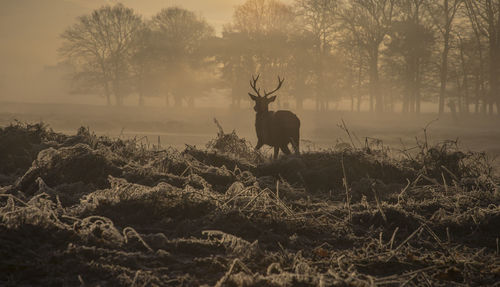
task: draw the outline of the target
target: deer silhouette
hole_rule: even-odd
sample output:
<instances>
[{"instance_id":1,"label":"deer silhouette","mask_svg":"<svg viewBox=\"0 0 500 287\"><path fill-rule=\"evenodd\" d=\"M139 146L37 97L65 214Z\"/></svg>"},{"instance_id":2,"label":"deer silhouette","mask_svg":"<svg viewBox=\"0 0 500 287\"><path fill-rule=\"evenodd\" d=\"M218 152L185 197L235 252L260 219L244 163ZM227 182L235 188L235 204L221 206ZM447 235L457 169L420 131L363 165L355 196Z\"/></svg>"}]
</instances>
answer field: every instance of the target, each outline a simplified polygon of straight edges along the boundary
<instances>
[{"instance_id":1,"label":"deer silhouette","mask_svg":"<svg viewBox=\"0 0 500 287\"><path fill-rule=\"evenodd\" d=\"M287 110L269 111L268 105L276 99L276 96L268 97L280 89L284 81L278 76L278 87L270 92L264 91L264 97L260 93L260 88L257 88L257 82L260 75L256 77L252 76L252 80L250 82L250 86L256 94L248 93L251 98L255 103L254 109L256 112L256 118L255 125L258 141L255 149L258 150L265 144L274 147L274 159L278 159L279 150L286 154L291 154L287 144L291 143L297 155L299 154L299 138L300 120L295 114Z\"/></svg>"}]
</instances>

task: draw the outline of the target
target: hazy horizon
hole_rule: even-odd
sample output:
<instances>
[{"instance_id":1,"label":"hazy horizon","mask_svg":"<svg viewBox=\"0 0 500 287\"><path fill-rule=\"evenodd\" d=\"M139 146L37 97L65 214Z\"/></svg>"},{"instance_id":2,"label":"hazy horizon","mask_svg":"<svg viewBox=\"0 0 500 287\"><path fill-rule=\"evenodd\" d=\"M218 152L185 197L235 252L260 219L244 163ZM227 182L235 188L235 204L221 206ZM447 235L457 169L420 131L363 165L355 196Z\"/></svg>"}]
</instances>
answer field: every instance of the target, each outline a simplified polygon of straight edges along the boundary
<instances>
[{"instance_id":1,"label":"hazy horizon","mask_svg":"<svg viewBox=\"0 0 500 287\"><path fill-rule=\"evenodd\" d=\"M202 17L220 33L223 25L231 22L235 6L240 5L246 1L242 0L150 0L146 1L136 0L126 0L120 1L105 0L0 0L0 64L0 101L33 102L45 102L49 100L36 94L37 88L33 88L33 82L46 88L39 79L40 73L63 60L57 51L62 42L60 34L71 25L77 22L77 18L108 4L122 3L147 19L157 13L163 8L177 6L193 11ZM53 96L52 102L62 101L73 102L77 99L63 95ZM283 3L292 3L294 0L284 0ZM48 87L48 94L52 87Z\"/></svg>"}]
</instances>

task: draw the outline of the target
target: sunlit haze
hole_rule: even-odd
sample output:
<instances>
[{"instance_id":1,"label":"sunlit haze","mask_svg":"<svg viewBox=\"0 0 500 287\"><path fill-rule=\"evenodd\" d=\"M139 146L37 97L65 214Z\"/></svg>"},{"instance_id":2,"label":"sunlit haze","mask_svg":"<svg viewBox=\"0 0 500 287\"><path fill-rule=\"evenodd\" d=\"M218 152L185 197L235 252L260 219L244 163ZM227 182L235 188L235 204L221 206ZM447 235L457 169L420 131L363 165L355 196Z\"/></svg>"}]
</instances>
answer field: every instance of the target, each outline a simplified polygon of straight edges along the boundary
<instances>
[{"instance_id":1,"label":"sunlit haze","mask_svg":"<svg viewBox=\"0 0 500 287\"><path fill-rule=\"evenodd\" d=\"M0 0L0 286L372 286L500 286L500 0Z\"/></svg>"}]
</instances>

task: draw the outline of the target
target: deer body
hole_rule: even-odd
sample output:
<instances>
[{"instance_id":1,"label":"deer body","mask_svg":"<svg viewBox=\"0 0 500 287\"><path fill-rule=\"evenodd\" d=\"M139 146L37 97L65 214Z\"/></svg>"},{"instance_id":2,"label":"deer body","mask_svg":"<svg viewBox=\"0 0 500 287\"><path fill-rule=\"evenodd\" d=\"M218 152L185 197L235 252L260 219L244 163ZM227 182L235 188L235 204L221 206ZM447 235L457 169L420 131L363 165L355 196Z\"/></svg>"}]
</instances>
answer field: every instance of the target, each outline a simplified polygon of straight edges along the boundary
<instances>
[{"instance_id":1,"label":"deer body","mask_svg":"<svg viewBox=\"0 0 500 287\"><path fill-rule=\"evenodd\" d=\"M300 127L300 121L296 115L290 111L285 110L273 111L268 111L268 105L275 100L276 96L269 98L267 97L276 91L281 87L283 80L279 79L279 85L275 90L269 93L265 93L265 96L261 96L259 92L261 90L256 88L258 77L253 79L253 84L251 81L251 86L257 94L257 97L249 93L250 97L255 101L256 120L255 125L258 141L256 148L258 151L264 144L274 147L274 159L278 158L279 150L286 154L291 154L287 144L291 143L294 149L296 154L299 154L299 145L300 137L299 133Z\"/></svg>"}]
</instances>

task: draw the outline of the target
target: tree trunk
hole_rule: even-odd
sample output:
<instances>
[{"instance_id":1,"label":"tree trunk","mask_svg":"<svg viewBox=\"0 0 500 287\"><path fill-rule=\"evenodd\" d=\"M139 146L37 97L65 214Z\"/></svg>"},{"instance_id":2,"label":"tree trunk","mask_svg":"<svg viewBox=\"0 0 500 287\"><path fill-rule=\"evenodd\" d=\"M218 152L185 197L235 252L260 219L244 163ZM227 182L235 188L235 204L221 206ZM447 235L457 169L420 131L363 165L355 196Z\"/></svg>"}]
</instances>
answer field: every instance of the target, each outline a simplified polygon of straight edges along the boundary
<instances>
[{"instance_id":1,"label":"tree trunk","mask_svg":"<svg viewBox=\"0 0 500 287\"><path fill-rule=\"evenodd\" d=\"M466 65L465 61L464 50L462 40L460 37L460 54L463 77L462 81L463 93L464 100L463 103L464 106L462 107L461 108L464 113L467 114L469 113L469 101L470 103L469 95L469 91L468 78Z\"/></svg>"},{"instance_id":2,"label":"tree trunk","mask_svg":"<svg viewBox=\"0 0 500 287\"><path fill-rule=\"evenodd\" d=\"M362 99L362 93L361 89L362 81L362 66L363 68L362 61L362 54L360 49L359 51L359 65L358 70L357 89L357 112L360 112L361 105Z\"/></svg>"},{"instance_id":3,"label":"tree trunk","mask_svg":"<svg viewBox=\"0 0 500 287\"><path fill-rule=\"evenodd\" d=\"M182 107L182 96L178 95L179 94L174 94L173 99L174 97L174 105L177 109L178 108Z\"/></svg>"},{"instance_id":4,"label":"tree trunk","mask_svg":"<svg viewBox=\"0 0 500 287\"><path fill-rule=\"evenodd\" d=\"M111 106L111 97L109 87L109 85L107 81L104 84L104 91L106 99L107 106Z\"/></svg>"},{"instance_id":5,"label":"tree trunk","mask_svg":"<svg viewBox=\"0 0 500 287\"><path fill-rule=\"evenodd\" d=\"M380 94L378 90L378 79L379 81L378 72L378 45L372 48L370 55L370 62L369 66L370 74L370 92L369 90L370 98L370 111L382 112L383 108L383 104L380 98Z\"/></svg>"},{"instance_id":6,"label":"tree trunk","mask_svg":"<svg viewBox=\"0 0 500 287\"><path fill-rule=\"evenodd\" d=\"M456 80L457 90L457 94L456 92L458 110L458 114L461 115L463 114L463 93L463 86L460 82L460 78L458 76L458 72L457 75Z\"/></svg>"},{"instance_id":7,"label":"tree trunk","mask_svg":"<svg viewBox=\"0 0 500 287\"><path fill-rule=\"evenodd\" d=\"M486 102L484 82L484 66L483 51L483 47L481 41L481 35L479 30L473 16L473 12L469 12L471 13L469 16L470 20L473 25L472 26L474 32L476 43L479 56L479 72L477 76L478 77L477 81L476 98L476 112L485 115L486 113Z\"/></svg>"},{"instance_id":8,"label":"tree trunk","mask_svg":"<svg viewBox=\"0 0 500 287\"><path fill-rule=\"evenodd\" d=\"M170 106L169 95L167 92L165 95L165 105L168 109Z\"/></svg>"},{"instance_id":9,"label":"tree trunk","mask_svg":"<svg viewBox=\"0 0 500 287\"><path fill-rule=\"evenodd\" d=\"M379 85L378 61L379 55L379 49L378 44L377 46L373 51L373 57L371 65L371 87L375 102L375 111L378 113L382 113L384 108L383 96L380 92Z\"/></svg>"},{"instance_id":10,"label":"tree trunk","mask_svg":"<svg viewBox=\"0 0 500 287\"><path fill-rule=\"evenodd\" d=\"M357 96L357 112L360 112L361 111L362 97L361 93L359 92Z\"/></svg>"},{"instance_id":11,"label":"tree trunk","mask_svg":"<svg viewBox=\"0 0 500 287\"><path fill-rule=\"evenodd\" d=\"M351 106L350 111L353 112L354 112L354 92L353 94L352 89L350 95L351 102Z\"/></svg>"},{"instance_id":12,"label":"tree trunk","mask_svg":"<svg viewBox=\"0 0 500 287\"><path fill-rule=\"evenodd\" d=\"M415 88L415 112L417 115L420 114L421 100L421 62L419 58L417 58L416 61L416 65Z\"/></svg>"},{"instance_id":13,"label":"tree trunk","mask_svg":"<svg viewBox=\"0 0 500 287\"><path fill-rule=\"evenodd\" d=\"M444 37L444 47L442 53L441 65L440 78L440 82L439 105L439 115L442 115L444 111L445 103L446 90L447 86L448 69L448 65L449 43L449 31L446 31Z\"/></svg>"},{"instance_id":14,"label":"tree trunk","mask_svg":"<svg viewBox=\"0 0 500 287\"><path fill-rule=\"evenodd\" d=\"M475 92L474 107L474 112L475 114L479 114L480 109L479 108L480 89L479 75L474 75L475 83Z\"/></svg>"},{"instance_id":15,"label":"tree trunk","mask_svg":"<svg viewBox=\"0 0 500 287\"><path fill-rule=\"evenodd\" d=\"M410 86L406 87L403 97L402 109L402 113L405 114L409 112L409 103L411 91L409 88L409 87Z\"/></svg>"},{"instance_id":16,"label":"tree trunk","mask_svg":"<svg viewBox=\"0 0 500 287\"><path fill-rule=\"evenodd\" d=\"M413 106L414 108L414 65L412 57L408 55L408 56L405 57L406 65L406 81L405 94L403 100L403 104L402 109L403 113L410 113L414 111Z\"/></svg>"},{"instance_id":17,"label":"tree trunk","mask_svg":"<svg viewBox=\"0 0 500 287\"><path fill-rule=\"evenodd\" d=\"M498 85L499 87L498 78L498 74L497 70L498 70L499 53L497 50L499 48L496 44L496 37L490 35L490 58L491 60L489 72L490 88L488 98L488 110L490 115L494 115L494 105L497 101L498 93Z\"/></svg>"}]
</instances>

